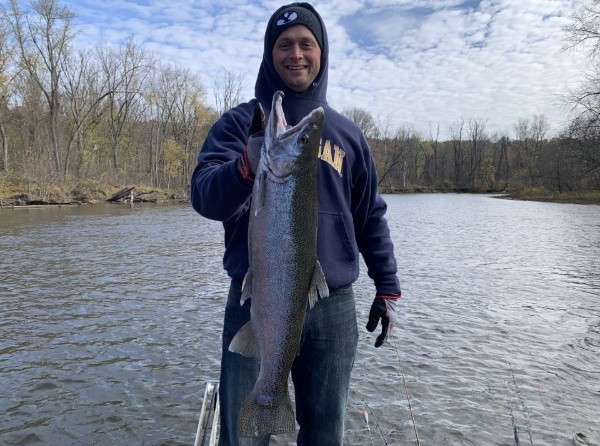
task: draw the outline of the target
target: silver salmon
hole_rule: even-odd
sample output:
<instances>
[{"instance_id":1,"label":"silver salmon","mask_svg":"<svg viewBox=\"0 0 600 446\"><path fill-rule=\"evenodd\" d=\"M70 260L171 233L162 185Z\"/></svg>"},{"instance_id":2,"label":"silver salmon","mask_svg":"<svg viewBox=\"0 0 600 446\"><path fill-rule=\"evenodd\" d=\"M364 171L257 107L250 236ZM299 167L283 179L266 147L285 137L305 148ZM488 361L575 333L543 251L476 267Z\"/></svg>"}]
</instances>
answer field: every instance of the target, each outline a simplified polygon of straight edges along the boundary
<instances>
[{"instance_id":1,"label":"silver salmon","mask_svg":"<svg viewBox=\"0 0 600 446\"><path fill-rule=\"evenodd\" d=\"M240 436L249 437L283 433L295 431L295 417L288 389L288 379L293 361L299 355L301 335L307 309L312 308L320 297L327 297L329 292L322 269L317 259L317 175L318 153L325 113L321 107L314 110L293 127L288 128L282 108L283 93L279 91L274 95L254 184L249 221L249 269L244 281L241 300L252 299L250 321L238 331L229 346L230 351L260 360L260 372L254 388L243 404L239 416L238 431Z\"/></svg>"}]
</instances>

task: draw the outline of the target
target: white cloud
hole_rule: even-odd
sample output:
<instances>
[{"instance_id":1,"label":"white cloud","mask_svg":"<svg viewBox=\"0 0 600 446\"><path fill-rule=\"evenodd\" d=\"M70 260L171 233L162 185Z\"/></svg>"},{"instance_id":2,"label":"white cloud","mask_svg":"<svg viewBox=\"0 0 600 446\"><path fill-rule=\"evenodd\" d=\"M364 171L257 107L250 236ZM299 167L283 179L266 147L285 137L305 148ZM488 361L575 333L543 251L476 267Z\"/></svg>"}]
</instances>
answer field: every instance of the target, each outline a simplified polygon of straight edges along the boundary
<instances>
[{"instance_id":1,"label":"white cloud","mask_svg":"<svg viewBox=\"0 0 600 446\"><path fill-rule=\"evenodd\" d=\"M397 126L410 124L427 136L430 123L439 124L445 137L452 125L463 118L487 119L487 131L510 132L519 118L529 118L536 114L545 114L556 133L569 121L557 98L581 80L582 54L563 51L562 28L567 24L571 6L571 0L419 0L335 0L314 2L326 22L330 41L329 101L338 109L357 106L371 112L374 117L387 117ZM233 71L246 73L245 98L252 97L255 78L262 55L264 29L270 15L282 3L274 1L248 3L240 0L224 3L213 1L155 0L139 1L69 0L65 3L75 11L86 29L82 36L82 44L92 45L105 40L116 41L132 35L166 61L179 64L201 75L211 99L212 80L222 67Z\"/></svg>"}]
</instances>

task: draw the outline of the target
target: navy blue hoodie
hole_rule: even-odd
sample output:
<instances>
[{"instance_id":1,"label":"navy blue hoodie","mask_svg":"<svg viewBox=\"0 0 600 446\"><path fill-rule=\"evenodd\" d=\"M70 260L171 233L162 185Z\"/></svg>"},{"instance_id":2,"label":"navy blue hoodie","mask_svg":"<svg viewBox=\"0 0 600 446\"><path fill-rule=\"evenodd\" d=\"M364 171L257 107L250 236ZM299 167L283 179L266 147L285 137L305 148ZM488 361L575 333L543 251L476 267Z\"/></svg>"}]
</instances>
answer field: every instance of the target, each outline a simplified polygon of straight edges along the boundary
<instances>
[{"instance_id":1,"label":"navy blue hoodie","mask_svg":"<svg viewBox=\"0 0 600 446\"><path fill-rule=\"evenodd\" d=\"M243 279L248 267L248 217L253 181L244 178L238 169L237 162L247 143L256 101L260 102L267 116L270 111L272 97L277 90L284 91L283 106L287 124L294 125L315 108L322 106L325 112L318 173L318 257L330 289L354 283L359 274L359 253L362 254L378 294L400 294L396 260L387 222L384 217L387 205L377 191L377 174L366 139L361 131L356 125L329 106L326 99L328 72L328 41L324 23L319 15L309 3L296 4L311 10L320 21L323 33L320 71L312 85L303 93L294 92L283 81L275 70L269 39L265 37L264 53L255 87L255 99L237 106L224 114L210 130L198 158L198 163L192 177L191 188L191 202L195 210L206 218L222 221L225 232L224 267L231 278ZM276 19L286 7L282 7L272 16L267 27L266 37Z\"/></svg>"}]
</instances>

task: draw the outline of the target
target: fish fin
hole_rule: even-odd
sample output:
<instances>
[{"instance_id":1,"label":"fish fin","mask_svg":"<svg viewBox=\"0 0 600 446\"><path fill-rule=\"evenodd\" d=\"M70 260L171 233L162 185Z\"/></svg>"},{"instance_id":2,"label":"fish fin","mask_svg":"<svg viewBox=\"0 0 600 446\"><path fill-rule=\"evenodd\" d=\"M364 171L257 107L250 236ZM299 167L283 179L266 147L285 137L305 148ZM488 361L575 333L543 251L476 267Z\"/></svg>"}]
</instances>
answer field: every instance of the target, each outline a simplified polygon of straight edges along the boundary
<instances>
[{"instance_id":1,"label":"fish fin","mask_svg":"<svg viewBox=\"0 0 600 446\"><path fill-rule=\"evenodd\" d=\"M240 220L250 208L251 204L251 197L249 197L240 207L235 213L233 217L236 222Z\"/></svg>"},{"instance_id":2,"label":"fish fin","mask_svg":"<svg viewBox=\"0 0 600 446\"><path fill-rule=\"evenodd\" d=\"M255 187L253 191L252 199L257 201L256 202L253 207L254 211L254 215L257 215L261 210L264 204L264 200L266 185L265 186L266 176L266 172L262 171L255 180Z\"/></svg>"},{"instance_id":3,"label":"fish fin","mask_svg":"<svg viewBox=\"0 0 600 446\"><path fill-rule=\"evenodd\" d=\"M295 432L295 417L289 393L287 393L276 402L268 401L272 398L263 397L263 404L259 403L261 396L252 391L243 404L239 414L238 425L238 433L240 437L255 437L270 434L281 434Z\"/></svg>"},{"instance_id":4,"label":"fish fin","mask_svg":"<svg viewBox=\"0 0 600 446\"><path fill-rule=\"evenodd\" d=\"M229 346L229 351L240 354L247 357L253 357L260 360L260 349L250 321L241 327L232 340Z\"/></svg>"},{"instance_id":5,"label":"fish fin","mask_svg":"<svg viewBox=\"0 0 600 446\"><path fill-rule=\"evenodd\" d=\"M251 293L253 276L251 270L248 270L248 271L245 276L242 285L242 293L240 301L240 305L244 304L246 300L251 298Z\"/></svg>"},{"instance_id":6,"label":"fish fin","mask_svg":"<svg viewBox=\"0 0 600 446\"><path fill-rule=\"evenodd\" d=\"M317 259L314 269L309 291L309 306L311 310L319 298L320 297L321 299L329 296L329 291L327 283L321 266Z\"/></svg>"}]
</instances>

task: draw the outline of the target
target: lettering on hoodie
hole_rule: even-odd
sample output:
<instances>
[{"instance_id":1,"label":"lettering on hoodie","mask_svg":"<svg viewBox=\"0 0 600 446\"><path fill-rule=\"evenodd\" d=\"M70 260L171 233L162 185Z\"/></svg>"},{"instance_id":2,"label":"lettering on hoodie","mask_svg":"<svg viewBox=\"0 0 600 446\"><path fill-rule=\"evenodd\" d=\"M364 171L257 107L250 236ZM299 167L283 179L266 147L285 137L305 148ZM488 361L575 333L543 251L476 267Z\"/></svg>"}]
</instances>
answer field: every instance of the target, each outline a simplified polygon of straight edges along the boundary
<instances>
[{"instance_id":1,"label":"lettering on hoodie","mask_svg":"<svg viewBox=\"0 0 600 446\"><path fill-rule=\"evenodd\" d=\"M330 165L342 176L342 167L346 152L339 147L328 140L324 140L326 141L321 141L319 153L319 158Z\"/></svg>"}]
</instances>

